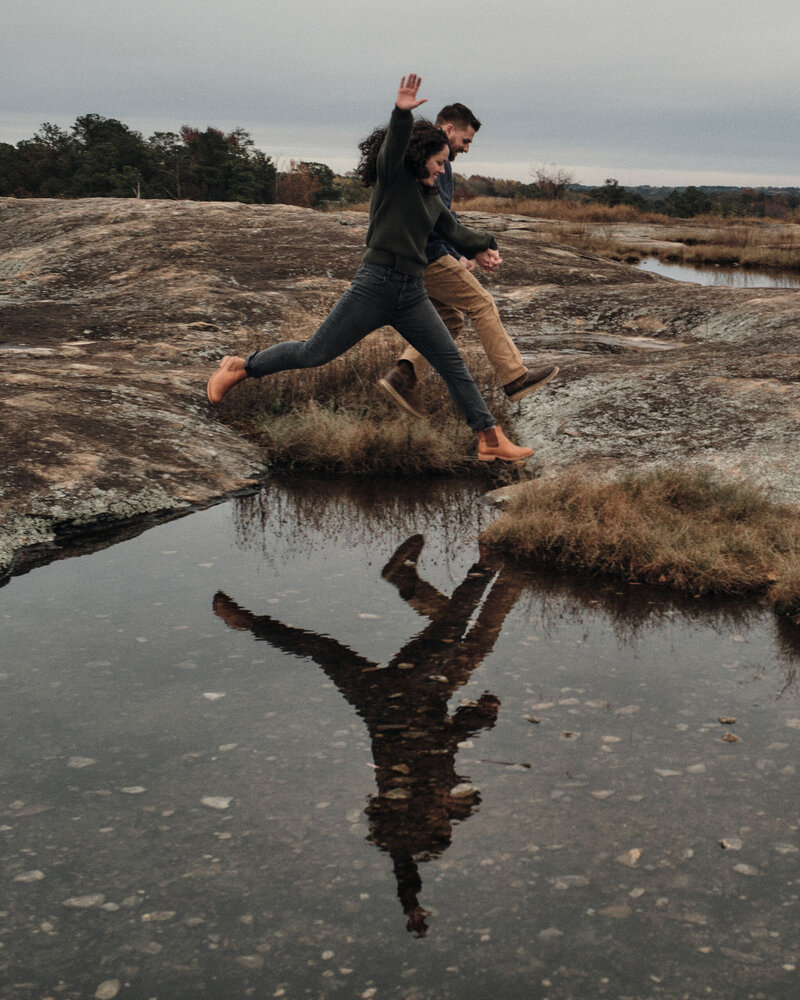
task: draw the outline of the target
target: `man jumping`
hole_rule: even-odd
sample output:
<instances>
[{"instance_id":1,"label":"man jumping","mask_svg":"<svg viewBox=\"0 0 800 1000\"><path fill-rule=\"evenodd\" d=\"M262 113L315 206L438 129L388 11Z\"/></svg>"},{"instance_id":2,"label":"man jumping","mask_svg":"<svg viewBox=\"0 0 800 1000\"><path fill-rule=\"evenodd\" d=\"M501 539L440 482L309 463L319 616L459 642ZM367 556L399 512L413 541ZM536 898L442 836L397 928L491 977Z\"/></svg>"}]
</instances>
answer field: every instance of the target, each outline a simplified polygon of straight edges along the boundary
<instances>
[{"instance_id":1,"label":"man jumping","mask_svg":"<svg viewBox=\"0 0 800 1000\"><path fill-rule=\"evenodd\" d=\"M559 370L557 365L528 371L518 349L504 328L493 298L472 273L474 262L463 257L434 231L429 238L426 248L428 263L423 276L427 293L454 338L463 332L465 315L471 319L486 354L508 398L517 401L555 377ZM468 152L481 123L465 105L458 103L443 107L434 123L447 134L450 153L444 174L437 179L441 198L450 209L453 195L452 162L458 154ZM417 382L428 366L424 358L409 346L390 372L379 380L379 386L393 401L418 418L424 416L417 392ZM497 253L495 267L502 261Z\"/></svg>"}]
</instances>

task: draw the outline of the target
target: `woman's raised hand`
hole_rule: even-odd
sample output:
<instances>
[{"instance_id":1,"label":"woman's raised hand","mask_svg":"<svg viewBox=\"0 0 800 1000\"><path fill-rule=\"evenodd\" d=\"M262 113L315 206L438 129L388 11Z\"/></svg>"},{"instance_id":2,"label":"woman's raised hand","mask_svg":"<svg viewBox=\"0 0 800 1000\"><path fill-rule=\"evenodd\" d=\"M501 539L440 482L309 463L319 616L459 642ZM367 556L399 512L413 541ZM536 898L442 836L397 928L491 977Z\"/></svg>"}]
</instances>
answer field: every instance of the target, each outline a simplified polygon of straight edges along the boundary
<instances>
[{"instance_id":1,"label":"woman's raised hand","mask_svg":"<svg viewBox=\"0 0 800 1000\"><path fill-rule=\"evenodd\" d=\"M428 99L417 99L417 93L423 79L415 74L410 74L402 78L396 101L396 105L399 109L411 111L423 103Z\"/></svg>"}]
</instances>

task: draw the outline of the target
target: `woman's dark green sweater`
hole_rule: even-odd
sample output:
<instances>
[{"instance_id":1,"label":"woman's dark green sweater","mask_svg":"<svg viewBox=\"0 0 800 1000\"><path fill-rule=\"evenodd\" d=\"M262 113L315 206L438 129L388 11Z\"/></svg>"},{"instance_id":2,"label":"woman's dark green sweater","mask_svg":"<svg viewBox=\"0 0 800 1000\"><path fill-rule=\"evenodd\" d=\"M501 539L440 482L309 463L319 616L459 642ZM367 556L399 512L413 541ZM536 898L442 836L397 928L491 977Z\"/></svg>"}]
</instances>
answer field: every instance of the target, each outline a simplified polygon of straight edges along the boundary
<instances>
[{"instance_id":1,"label":"woman's dark green sweater","mask_svg":"<svg viewBox=\"0 0 800 1000\"><path fill-rule=\"evenodd\" d=\"M441 200L437 192L426 188L405 165L405 154L412 133L413 119L411 112L394 107L385 138L377 157L377 176L371 198L366 252L363 259L368 263L388 265L405 274L422 276L428 263L425 248L428 236L434 229L463 255L470 258L482 250L498 248L495 239L490 234L470 229L460 224Z\"/></svg>"}]
</instances>

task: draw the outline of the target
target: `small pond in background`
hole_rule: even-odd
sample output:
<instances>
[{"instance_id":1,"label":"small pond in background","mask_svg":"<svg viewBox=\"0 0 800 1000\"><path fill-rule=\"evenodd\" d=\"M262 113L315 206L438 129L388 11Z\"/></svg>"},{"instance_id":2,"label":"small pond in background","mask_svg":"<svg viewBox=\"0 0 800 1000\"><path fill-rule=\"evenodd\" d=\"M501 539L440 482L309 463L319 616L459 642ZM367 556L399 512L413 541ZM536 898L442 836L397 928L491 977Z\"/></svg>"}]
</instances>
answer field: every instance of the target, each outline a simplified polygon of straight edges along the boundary
<instances>
[{"instance_id":1,"label":"small pond in background","mask_svg":"<svg viewBox=\"0 0 800 1000\"><path fill-rule=\"evenodd\" d=\"M693 282L703 285L711 285L733 287L765 287L800 288L800 276L797 272L761 271L748 268L710 265L706 266L694 266L676 263L664 263L656 257L646 257L634 266L639 269L677 280Z\"/></svg>"},{"instance_id":2,"label":"small pond in background","mask_svg":"<svg viewBox=\"0 0 800 1000\"><path fill-rule=\"evenodd\" d=\"M528 572L480 551L476 536L492 512L477 503L481 484L433 482L357 487L307 479L192 514L98 551L52 563L11 580L0 592L3 633L0 951L0 998L32 998L393 998L399 1000L571 998L796 997L800 959L800 704L797 679L800 631L755 604L678 598L651 589Z\"/></svg>"}]
</instances>

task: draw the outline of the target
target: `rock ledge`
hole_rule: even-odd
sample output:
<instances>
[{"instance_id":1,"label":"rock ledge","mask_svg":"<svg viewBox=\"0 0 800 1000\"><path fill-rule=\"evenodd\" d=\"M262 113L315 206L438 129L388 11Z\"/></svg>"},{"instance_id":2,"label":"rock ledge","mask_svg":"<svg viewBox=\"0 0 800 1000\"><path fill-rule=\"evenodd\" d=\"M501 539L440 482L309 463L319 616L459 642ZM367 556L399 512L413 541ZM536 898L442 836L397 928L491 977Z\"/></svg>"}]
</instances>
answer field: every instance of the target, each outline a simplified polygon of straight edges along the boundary
<instances>
[{"instance_id":1,"label":"rock ledge","mask_svg":"<svg viewBox=\"0 0 800 1000\"><path fill-rule=\"evenodd\" d=\"M155 518L172 517L253 486L264 474L258 448L218 420L205 401L204 384L219 356L304 334L322 307L327 309L350 281L363 251L366 217L358 213L325 214L284 206L98 199L72 201L0 199L0 407L5 455L0 480L0 575L51 557L53 541L97 531L139 530ZM498 277L487 278L509 329L532 362L561 364L561 378L518 405L519 437L534 446L547 474L577 466L594 476L663 461L703 463L754 480L778 500L800 503L798 344L800 291L711 288L676 282L535 238L536 219L467 214L469 224L497 232L506 263Z\"/></svg>"}]
</instances>

